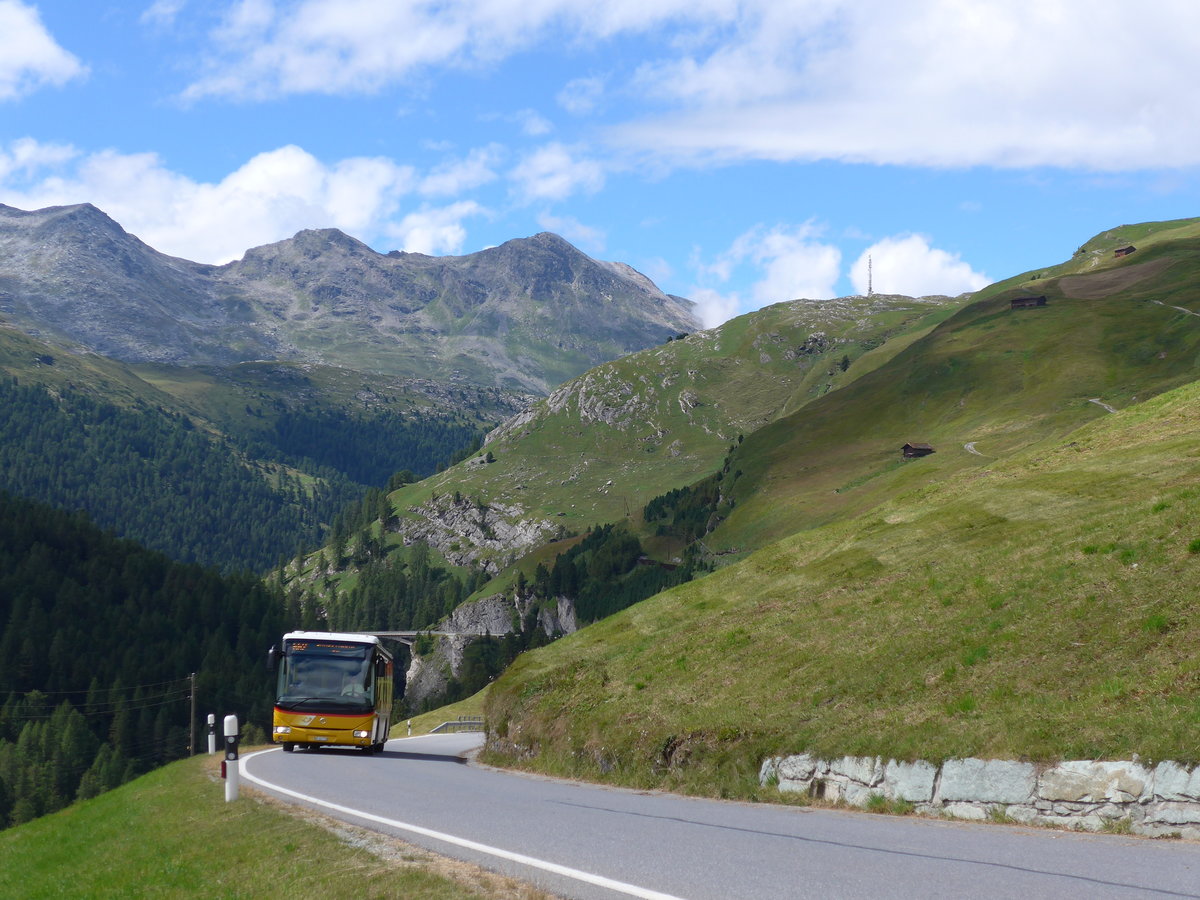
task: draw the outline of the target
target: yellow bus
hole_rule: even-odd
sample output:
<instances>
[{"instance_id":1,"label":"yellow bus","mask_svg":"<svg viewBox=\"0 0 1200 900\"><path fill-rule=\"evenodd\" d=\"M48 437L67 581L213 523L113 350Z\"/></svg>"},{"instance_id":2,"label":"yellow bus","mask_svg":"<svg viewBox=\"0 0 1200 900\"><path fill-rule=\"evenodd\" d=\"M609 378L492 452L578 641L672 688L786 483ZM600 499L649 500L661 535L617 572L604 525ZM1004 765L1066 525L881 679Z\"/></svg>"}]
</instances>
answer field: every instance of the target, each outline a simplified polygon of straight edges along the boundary
<instances>
[{"instance_id":1,"label":"yellow bus","mask_svg":"<svg viewBox=\"0 0 1200 900\"><path fill-rule=\"evenodd\" d=\"M323 747L354 747L369 753L382 751L390 729L393 698L394 658L375 635L298 631L284 634L281 647L271 647L268 665L278 670L276 697L274 705L272 740L290 753L298 746L308 750Z\"/></svg>"}]
</instances>

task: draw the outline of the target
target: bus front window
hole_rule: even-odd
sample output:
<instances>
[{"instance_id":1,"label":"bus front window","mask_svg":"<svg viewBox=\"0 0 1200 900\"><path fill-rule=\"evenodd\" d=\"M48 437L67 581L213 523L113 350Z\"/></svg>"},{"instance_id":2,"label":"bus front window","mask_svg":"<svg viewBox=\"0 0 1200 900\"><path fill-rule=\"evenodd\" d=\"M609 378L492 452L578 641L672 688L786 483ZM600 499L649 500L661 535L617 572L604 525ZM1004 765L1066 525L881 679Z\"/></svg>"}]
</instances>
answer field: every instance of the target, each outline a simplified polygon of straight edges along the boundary
<instances>
[{"instance_id":1,"label":"bus front window","mask_svg":"<svg viewBox=\"0 0 1200 900\"><path fill-rule=\"evenodd\" d=\"M363 659L355 671L348 671L343 674L343 682L341 693L342 697L350 697L363 700L372 701L373 697L372 668L369 659Z\"/></svg>"},{"instance_id":2,"label":"bus front window","mask_svg":"<svg viewBox=\"0 0 1200 900\"><path fill-rule=\"evenodd\" d=\"M277 690L277 705L284 709L317 711L342 709L365 710L374 706L374 683L370 652L364 647L360 653L343 652L334 655L307 650L303 652L288 652L280 669Z\"/></svg>"}]
</instances>

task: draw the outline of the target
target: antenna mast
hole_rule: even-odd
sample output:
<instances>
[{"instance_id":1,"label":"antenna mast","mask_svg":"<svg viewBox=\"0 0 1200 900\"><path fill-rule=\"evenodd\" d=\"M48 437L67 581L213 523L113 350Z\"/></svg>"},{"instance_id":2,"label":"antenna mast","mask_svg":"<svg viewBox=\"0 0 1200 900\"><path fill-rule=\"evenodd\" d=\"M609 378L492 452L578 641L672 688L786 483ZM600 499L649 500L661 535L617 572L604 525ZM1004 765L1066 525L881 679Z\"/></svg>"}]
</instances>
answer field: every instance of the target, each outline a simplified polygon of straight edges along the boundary
<instances>
[{"instance_id":1,"label":"antenna mast","mask_svg":"<svg viewBox=\"0 0 1200 900\"><path fill-rule=\"evenodd\" d=\"M868 258L868 291L867 296L869 297L873 296L873 261L871 255Z\"/></svg>"}]
</instances>

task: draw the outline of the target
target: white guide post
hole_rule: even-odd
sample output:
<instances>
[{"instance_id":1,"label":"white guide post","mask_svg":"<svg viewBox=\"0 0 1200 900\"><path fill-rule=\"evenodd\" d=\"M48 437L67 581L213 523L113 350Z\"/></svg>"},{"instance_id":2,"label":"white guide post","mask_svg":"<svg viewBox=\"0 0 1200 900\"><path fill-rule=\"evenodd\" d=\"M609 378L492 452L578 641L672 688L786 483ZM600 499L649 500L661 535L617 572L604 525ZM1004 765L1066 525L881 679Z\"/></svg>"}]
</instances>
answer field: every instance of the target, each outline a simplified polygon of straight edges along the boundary
<instances>
[{"instance_id":1,"label":"white guide post","mask_svg":"<svg viewBox=\"0 0 1200 900\"><path fill-rule=\"evenodd\" d=\"M226 782L225 795L226 802L236 801L238 795L238 721L236 715L231 714L226 716L224 720Z\"/></svg>"}]
</instances>

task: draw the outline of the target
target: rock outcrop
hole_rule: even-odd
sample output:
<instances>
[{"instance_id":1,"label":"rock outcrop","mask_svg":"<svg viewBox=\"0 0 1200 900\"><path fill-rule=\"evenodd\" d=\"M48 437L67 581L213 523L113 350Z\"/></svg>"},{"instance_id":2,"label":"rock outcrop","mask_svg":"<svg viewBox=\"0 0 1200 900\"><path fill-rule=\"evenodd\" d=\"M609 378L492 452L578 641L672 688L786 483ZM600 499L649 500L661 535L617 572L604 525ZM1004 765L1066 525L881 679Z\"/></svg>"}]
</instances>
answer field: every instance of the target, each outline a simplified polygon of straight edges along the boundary
<instances>
[{"instance_id":1,"label":"rock outcrop","mask_svg":"<svg viewBox=\"0 0 1200 900\"><path fill-rule=\"evenodd\" d=\"M1067 761L1045 766L1011 760L951 759L938 766L926 761L905 762L874 757L845 757L828 761L801 754L764 760L760 772L761 784L777 784L781 792L800 792L828 801L868 807L874 797L911 804L916 812L979 820L994 818L1030 824L1055 825L1094 831L1109 828L1147 835L1178 834L1189 839L1200 839L1200 766L1190 767L1166 760L1149 769L1136 759L1129 761Z\"/></svg>"},{"instance_id":2,"label":"rock outcrop","mask_svg":"<svg viewBox=\"0 0 1200 900\"><path fill-rule=\"evenodd\" d=\"M474 638L485 635L497 636L519 632L536 601L531 595L522 597L509 594L498 594L460 605L433 630L449 632L453 634L436 637L434 649L425 655L413 654L406 676L405 698L411 708L417 708L426 699L444 694L452 678L459 674L465 649ZM578 627L573 602L562 596L550 608L543 602L538 609L535 627L551 638L575 632Z\"/></svg>"},{"instance_id":3,"label":"rock outcrop","mask_svg":"<svg viewBox=\"0 0 1200 900\"><path fill-rule=\"evenodd\" d=\"M525 510L518 505L494 502L487 504L459 495L434 496L427 503L407 509L410 515L401 519L396 527L406 544L424 541L436 549L450 562L457 566L481 568L492 576L524 553L552 538L559 527L549 520L525 517Z\"/></svg>"}]
</instances>

